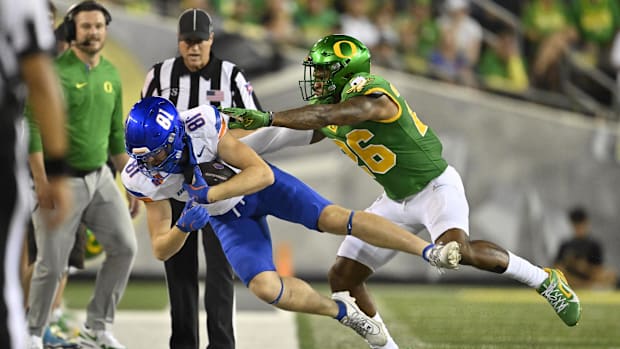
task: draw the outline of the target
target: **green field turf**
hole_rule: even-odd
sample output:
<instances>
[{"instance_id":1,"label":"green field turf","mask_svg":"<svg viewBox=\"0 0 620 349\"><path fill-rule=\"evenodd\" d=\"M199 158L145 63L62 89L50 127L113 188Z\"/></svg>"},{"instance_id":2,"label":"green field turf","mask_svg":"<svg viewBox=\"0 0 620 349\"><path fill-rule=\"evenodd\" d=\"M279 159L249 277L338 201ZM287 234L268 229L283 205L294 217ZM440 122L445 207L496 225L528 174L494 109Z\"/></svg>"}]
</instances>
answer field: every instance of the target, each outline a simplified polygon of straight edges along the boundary
<instances>
[{"instance_id":1,"label":"green field turf","mask_svg":"<svg viewBox=\"0 0 620 349\"><path fill-rule=\"evenodd\" d=\"M479 349L554 349L578 348L583 349L620 349L620 292L578 292L584 308L582 318L577 327L567 327L555 314L550 306L535 291L524 288L500 288L441 286L390 286L373 286L373 292L382 316L390 328L390 332L402 349L412 348ZM298 320L298 332L300 336L301 349L331 348L336 349L365 348L363 340L352 331L319 316L299 315Z\"/></svg>"},{"instance_id":2,"label":"green field turf","mask_svg":"<svg viewBox=\"0 0 620 349\"><path fill-rule=\"evenodd\" d=\"M440 286L412 285L372 285L372 291L390 331L402 349L424 348L431 349L620 349L620 292L599 291L578 291L583 307L582 319L576 327L566 327L542 297L532 290L525 288L494 288L444 285ZM297 315L300 349L342 349L367 348L362 339L349 329L328 318L312 315ZM168 304L164 281L151 282L131 281L119 306L119 310L162 310ZM91 295L93 282L70 282L65 293L65 301L68 307L84 309ZM329 294L328 289L324 285L317 287L323 294Z\"/></svg>"}]
</instances>

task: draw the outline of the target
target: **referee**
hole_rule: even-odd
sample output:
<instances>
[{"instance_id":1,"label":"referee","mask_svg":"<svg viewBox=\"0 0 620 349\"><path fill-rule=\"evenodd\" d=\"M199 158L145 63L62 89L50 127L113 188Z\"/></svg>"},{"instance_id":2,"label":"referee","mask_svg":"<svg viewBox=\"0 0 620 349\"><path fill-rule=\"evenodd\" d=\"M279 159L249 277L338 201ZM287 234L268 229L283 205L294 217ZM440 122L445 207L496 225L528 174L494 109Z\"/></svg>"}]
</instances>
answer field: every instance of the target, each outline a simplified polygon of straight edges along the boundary
<instances>
[{"instance_id":1,"label":"referee","mask_svg":"<svg viewBox=\"0 0 620 349\"><path fill-rule=\"evenodd\" d=\"M26 163L27 156L23 125L23 109L27 95L34 115L42 130L47 153L51 185L48 194L55 207L47 222L51 227L61 221L69 210L64 177L64 156L67 145L64 127L65 118L60 89L49 52L53 49L55 42L49 23L47 4L42 0L0 0L0 139L2 143L0 150L0 189L3 193L0 210L0 330L0 348L24 349L26 334L22 295L19 280L19 259L25 232L28 212L28 175Z\"/></svg>"},{"instance_id":2,"label":"referee","mask_svg":"<svg viewBox=\"0 0 620 349\"><path fill-rule=\"evenodd\" d=\"M220 107L240 107L250 109L261 109L252 87L239 68L233 63L214 56L211 51L214 37L212 20L208 13L199 9L188 9L180 15L178 26L178 48L180 56L168 59L154 65L148 72L141 96L162 96L172 101L180 112L203 104L208 104ZM194 233L189 235L182 249L175 255L165 262L165 270L171 309L172 334L170 340L170 348L179 349L199 349L198 322L198 234ZM231 349L235 347L233 319L233 301L234 297L233 272L210 225L203 228L202 243L206 258L206 282L204 300L207 316L207 332L209 339L208 349ZM173 215L172 222L176 222L185 205L175 200L170 200Z\"/></svg>"}]
</instances>

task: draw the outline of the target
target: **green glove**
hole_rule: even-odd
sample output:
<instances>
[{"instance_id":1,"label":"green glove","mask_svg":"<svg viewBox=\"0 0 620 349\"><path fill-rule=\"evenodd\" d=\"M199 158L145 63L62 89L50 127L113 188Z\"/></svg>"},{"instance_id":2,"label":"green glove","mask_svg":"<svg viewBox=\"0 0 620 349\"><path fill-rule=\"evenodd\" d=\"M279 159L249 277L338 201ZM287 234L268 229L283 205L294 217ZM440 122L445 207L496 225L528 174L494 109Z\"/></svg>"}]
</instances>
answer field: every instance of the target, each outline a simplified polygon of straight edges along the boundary
<instances>
[{"instance_id":1,"label":"green glove","mask_svg":"<svg viewBox=\"0 0 620 349\"><path fill-rule=\"evenodd\" d=\"M232 129L241 128L248 130L254 130L263 127L271 126L273 121L273 112L269 111L265 112L257 110L252 110L240 108L222 108L221 111L230 116L228 128Z\"/></svg>"}]
</instances>

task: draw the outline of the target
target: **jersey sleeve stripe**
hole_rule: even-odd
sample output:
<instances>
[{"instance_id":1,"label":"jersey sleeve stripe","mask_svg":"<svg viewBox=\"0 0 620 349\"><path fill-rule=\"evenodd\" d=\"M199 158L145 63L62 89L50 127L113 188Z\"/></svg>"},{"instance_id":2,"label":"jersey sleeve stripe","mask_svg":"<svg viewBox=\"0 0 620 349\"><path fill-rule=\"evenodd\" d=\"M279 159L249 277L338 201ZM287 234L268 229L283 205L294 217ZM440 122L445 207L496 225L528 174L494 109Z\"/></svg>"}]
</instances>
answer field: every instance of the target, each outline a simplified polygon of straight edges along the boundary
<instances>
[{"instance_id":1,"label":"jersey sleeve stripe","mask_svg":"<svg viewBox=\"0 0 620 349\"><path fill-rule=\"evenodd\" d=\"M399 119L402 114L402 109L400 105L394 96L386 90L382 88L374 87L376 88L371 88L364 92L364 95L370 95L379 93L388 96L398 107L398 111L396 115L388 119L382 120L375 120L376 122L383 123L390 123L395 121Z\"/></svg>"},{"instance_id":2,"label":"jersey sleeve stripe","mask_svg":"<svg viewBox=\"0 0 620 349\"><path fill-rule=\"evenodd\" d=\"M218 132L218 139L221 139L224 135L226 131L227 126L226 121L221 115L219 111L216 107L212 106L212 107L215 112L215 124L214 126Z\"/></svg>"}]
</instances>

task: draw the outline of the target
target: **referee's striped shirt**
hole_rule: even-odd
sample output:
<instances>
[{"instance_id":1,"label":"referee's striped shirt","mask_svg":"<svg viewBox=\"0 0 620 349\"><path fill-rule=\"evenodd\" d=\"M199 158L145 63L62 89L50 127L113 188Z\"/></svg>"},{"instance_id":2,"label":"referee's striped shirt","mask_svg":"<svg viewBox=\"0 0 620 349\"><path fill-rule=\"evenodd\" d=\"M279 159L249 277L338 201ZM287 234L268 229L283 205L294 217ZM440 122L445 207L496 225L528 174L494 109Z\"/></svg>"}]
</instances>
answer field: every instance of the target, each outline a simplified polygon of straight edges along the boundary
<instances>
[{"instance_id":1,"label":"referee's striped shirt","mask_svg":"<svg viewBox=\"0 0 620 349\"><path fill-rule=\"evenodd\" d=\"M20 59L26 57L30 54L51 51L55 42L45 0L0 0L0 164L0 190L3 194L0 204L0 348L17 349L25 348L26 333L21 286L19 280L19 264L28 211L26 199L28 194L27 171L26 162L27 154L23 126L23 108L27 92L21 76Z\"/></svg>"},{"instance_id":2,"label":"referee's striped shirt","mask_svg":"<svg viewBox=\"0 0 620 349\"><path fill-rule=\"evenodd\" d=\"M153 66L147 74L142 92L142 97L151 96L160 96L168 99L176 106L178 110L183 111L204 104L213 105L219 107L237 107L249 109L262 109L251 84L246 78L241 70L232 62L220 59L211 54L208 64L197 72L190 72L185 65L181 56L168 59Z\"/></svg>"},{"instance_id":3,"label":"referee's striped shirt","mask_svg":"<svg viewBox=\"0 0 620 349\"><path fill-rule=\"evenodd\" d=\"M52 50L55 43L55 39L48 14L48 7L45 0L0 0L0 105L2 109L2 118L16 118L20 116L26 94L20 74L19 59L29 54Z\"/></svg>"}]
</instances>

